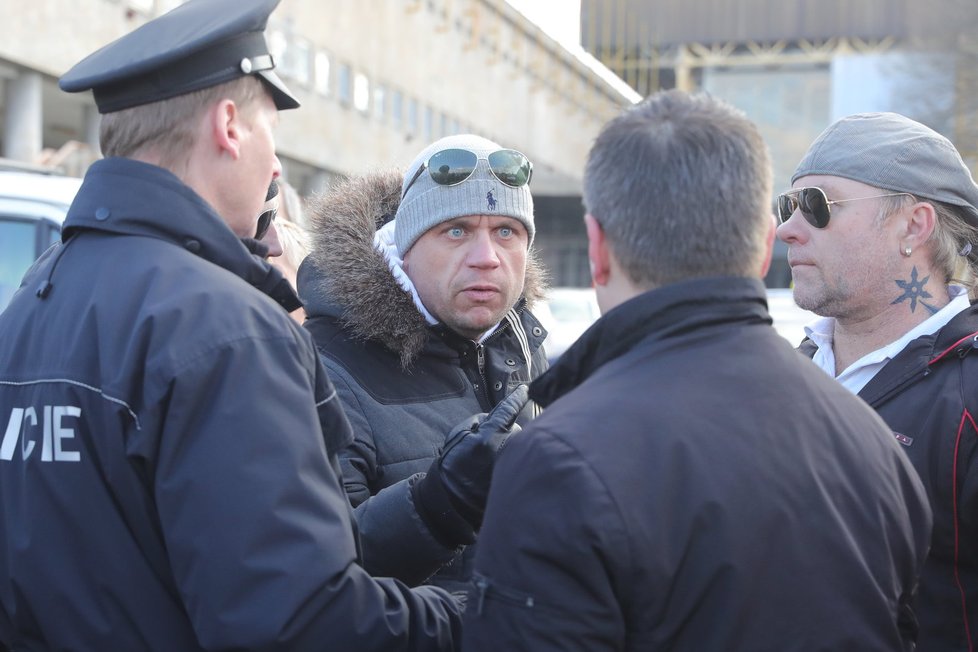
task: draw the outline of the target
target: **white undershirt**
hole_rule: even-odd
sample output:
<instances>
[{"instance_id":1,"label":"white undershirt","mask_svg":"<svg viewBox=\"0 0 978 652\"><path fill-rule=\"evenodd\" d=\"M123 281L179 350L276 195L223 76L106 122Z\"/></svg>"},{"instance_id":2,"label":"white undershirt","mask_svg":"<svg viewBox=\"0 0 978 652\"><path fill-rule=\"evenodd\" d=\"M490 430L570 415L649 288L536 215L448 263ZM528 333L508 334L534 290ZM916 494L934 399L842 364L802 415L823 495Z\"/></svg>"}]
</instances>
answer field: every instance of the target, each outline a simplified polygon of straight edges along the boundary
<instances>
[{"instance_id":1,"label":"white undershirt","mask_svg":"<svg viewBox=\"0 0 978 652\"><path fill-rule=\"evenodd\" d=\"M966 289L956 285L946 287L951 301L940 310L895 341L865 355L848 366L836 379L854 394L858 393L883 367L887 362L898 354L912 341L922 336L935 333L959 313L968 308L970 304ZM816 365L831 376L835 377L835 360L833 347L835 319L830 317L822 317L805 326L806 334L818 348L813 358Z\"/></svg>"}]
</instances>

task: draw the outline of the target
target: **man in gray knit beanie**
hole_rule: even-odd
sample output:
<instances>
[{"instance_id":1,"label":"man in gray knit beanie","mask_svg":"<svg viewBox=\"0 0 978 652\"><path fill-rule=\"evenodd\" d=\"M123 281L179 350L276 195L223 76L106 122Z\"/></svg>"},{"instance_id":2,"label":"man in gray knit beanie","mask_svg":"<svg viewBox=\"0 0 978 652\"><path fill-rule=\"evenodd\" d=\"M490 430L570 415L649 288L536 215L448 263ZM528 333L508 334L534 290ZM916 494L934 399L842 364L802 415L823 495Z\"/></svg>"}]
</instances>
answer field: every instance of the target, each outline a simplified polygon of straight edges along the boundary
<instances>
[{"instance_id":1,"label":"man in gray knit beanie","mask_svg":"<svg viewBox=\"0 0 978 652\"><path fill-rule=\"evenodd\" d=\"M431 324L441 322L462 336L477 341L495 328L521 297L529 249L535 234L532 197L528 189L533 167L524 155L476 135L457 135L440 139L423 150L407 169L402 186L402 198L395 216L394 241L404 274L399 281L413 293L419 309ZM396 264L391 267L396 277L399 271Z\"/></svg>"},{"instance_id":2,"label":"man in gray knit beanie","mask_svg":"<svg viewBox=\"0 0 978 652\"><path fill-rule=\"evenodd\" d=\"M304 325L312 333L354 433L354 442L339 452L343 478L359 526L365 568L373 575L395 577L410 584L429 582L463 597L471 582L471 562L497 454L514 431L529 422L539 408L527 401L526 385L546 370L545 331L530 309L544 293L543 273L533 259L531 248L535 233L530 184L533 166L524 154L471 134L440 139L420 152L404 174L382 170L338 183L310 206L314 247L297 275L308 318Z\"/></svg>"}]
</instances>

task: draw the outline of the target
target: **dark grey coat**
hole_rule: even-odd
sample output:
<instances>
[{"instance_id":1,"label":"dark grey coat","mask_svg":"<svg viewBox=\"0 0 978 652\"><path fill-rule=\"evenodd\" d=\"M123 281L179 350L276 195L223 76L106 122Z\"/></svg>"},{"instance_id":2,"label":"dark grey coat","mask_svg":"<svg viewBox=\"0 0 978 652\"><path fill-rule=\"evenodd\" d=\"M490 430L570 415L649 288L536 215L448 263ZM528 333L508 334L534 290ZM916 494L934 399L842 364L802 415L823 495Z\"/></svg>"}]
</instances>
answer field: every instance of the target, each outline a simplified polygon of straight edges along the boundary
<instances>
[{"instance_id":1,"label":"dark grey coat","mask_svg":"<svg viewBox=\"0 0 978 652\"><path fill-rule=\"evenodd\" d=\"M462 648L468 652L734 652L833 651L889 652L912 649L913 626L908 607L928 546L931 517L922 485L888 428L872 410L791 348L771 327L762 283L751 279L718 278L687 281L648 292L609 310L530 390L547 407L541 416L508 443L497 464L476 560L476 587L465 614Z\"/></svg>"},{"instance_id":2,"label":"dark grey coat","mask_svg":"<svg viewBox=\"0 0 978 652\"><path fill-rule=\"evenodd\" d=\"M416 511L409 488L431 464L452 428L473 414L488 411L512 389L544 372L547 363L541 344L547 334L526 307L542 293L541 273L531 256L523 297L513 310L514 324L504 320L497 331L481 346L442 326L429 327L409 296L396 282L381 254L373 246L374 231L395 213L400 194L401 174L391 170L348 181L313 205L314 251L300 269L298 285L309 318L305 325L314 337L353 428L355 442L340 453L344 481L360 527L366 568L374 574L393 576L412 584L423 582L444 565L432 582L459 592L471 572L466 561L471 555L438 543ZM525 423L531 417L528 407L518 421ZM519 342L524 335L529 347L526 352Z\"/></svg>"}]
</instances>

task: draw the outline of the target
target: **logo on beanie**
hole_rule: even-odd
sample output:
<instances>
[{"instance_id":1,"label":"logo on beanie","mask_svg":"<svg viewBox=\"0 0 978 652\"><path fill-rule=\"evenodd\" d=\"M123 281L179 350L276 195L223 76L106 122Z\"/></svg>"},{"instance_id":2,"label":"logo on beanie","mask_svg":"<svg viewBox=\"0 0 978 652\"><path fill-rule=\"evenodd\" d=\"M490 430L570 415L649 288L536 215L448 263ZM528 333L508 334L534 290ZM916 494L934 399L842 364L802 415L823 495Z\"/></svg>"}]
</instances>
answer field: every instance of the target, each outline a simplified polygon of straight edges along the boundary
<instances>
[{"instance_id":1,"label":"logo on beanie","mask_svg":"<svg viewBox=\"0 0 978 652\"><path fill-rule=\"evenodd\" d=\"M497 206L497 201L493 195L492 190L488 191L486 196L487 202L487 210L491 211L495 211Z\"/></svg>"}]
</instances>

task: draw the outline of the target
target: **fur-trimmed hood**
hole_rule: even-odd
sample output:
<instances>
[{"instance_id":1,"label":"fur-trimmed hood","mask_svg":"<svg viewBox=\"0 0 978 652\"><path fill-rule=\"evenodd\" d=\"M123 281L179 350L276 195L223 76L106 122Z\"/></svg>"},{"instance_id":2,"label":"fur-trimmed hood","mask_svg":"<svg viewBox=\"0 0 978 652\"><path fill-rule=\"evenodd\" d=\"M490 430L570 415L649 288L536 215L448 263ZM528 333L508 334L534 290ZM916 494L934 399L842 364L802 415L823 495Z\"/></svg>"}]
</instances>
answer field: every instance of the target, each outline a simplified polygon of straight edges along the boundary
<instances>
[{"instance_id":1,"label":"fur-trimmed hood","mask_svg":"<svg viewBox=\"0 0 978 652\"><path fill-rule=\"evenodd\" d=\"M314 197L308 206L312 244L312 251L299 270L298 280L299 292L309 316L326 315L336 317L359 338L377 341L400 355L402 365L407 366L420 353L428 337L429 327L410 296L396 281L384 257L374 246L374 236L378 228L393 219L399 203L403 176L401 170L389 169L346 180L325 193ZM531 247L528 257L523 296L529 309L545 295L545 274Z\"/></svg>"}]
</instances>

